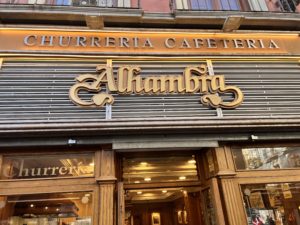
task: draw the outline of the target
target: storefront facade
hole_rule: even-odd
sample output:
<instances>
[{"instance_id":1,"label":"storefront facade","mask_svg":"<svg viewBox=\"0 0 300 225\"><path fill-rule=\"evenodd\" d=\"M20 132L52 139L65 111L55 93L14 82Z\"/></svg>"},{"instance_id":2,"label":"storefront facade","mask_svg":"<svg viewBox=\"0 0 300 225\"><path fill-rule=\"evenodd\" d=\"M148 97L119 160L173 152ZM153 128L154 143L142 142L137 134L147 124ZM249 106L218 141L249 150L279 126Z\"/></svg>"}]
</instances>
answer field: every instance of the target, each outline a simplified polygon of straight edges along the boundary
<instances>
[{"instance_id":1,"label":"storefront facade","mask_svg":"<svg viewBox=\"0 0 300 225\"><path fill-rule=\"evenodd\" d=\"M0 37L1 55L0 86L0 147L0 224L18 225L23 224L130 225L225 225L258 224L295 225L300 224L300 195L299 126L300 104L299 100L300 44L298 33L250 33L244 32L226 33L138 30L133 29L123 30L92 31L52 29L14 29L2 28Z\"/></svg>"}]
</instances>

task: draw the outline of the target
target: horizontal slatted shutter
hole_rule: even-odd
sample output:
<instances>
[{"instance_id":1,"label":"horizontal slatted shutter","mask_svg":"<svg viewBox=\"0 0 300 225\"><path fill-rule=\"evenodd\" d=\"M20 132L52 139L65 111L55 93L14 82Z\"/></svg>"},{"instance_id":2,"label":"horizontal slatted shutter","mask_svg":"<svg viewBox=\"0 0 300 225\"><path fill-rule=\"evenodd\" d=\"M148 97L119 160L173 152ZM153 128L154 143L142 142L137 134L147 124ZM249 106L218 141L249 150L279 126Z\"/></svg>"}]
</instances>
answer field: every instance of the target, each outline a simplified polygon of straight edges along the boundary
<instances>
[{"instance_id":1,"label":"horizontal slatted shutter","mask_svg":"<svg viewBox=\"0 0 300 225\"><path fill-rule=\"evenodd\" d=\"M48 123L61 122L67 123L105 121L107 117L105 107L99 108L83 108L73 104L70 100L68 94L70 87L75 84L75 77L86 73L97 74L95 69L98 64L106 64L106 60L91 60L87 59L78 61L41 60L13 61L5 60L0 71L0 124ZM234 110L222 110L223 118L269 118L282 117L287 118L300 117L300 64L296 61L265 61L260 60L254 61L225 61L212 60L215 75L225 75L226 85L234 85L240 88L245 95L244 102ZM116 102L111 106L111 120L118 120L122 119L133 120L147 118L159 119L178 118L192 118L205 119L218 117L217 110L202 105L200 101L201 96L199 93L186 95L176 93L161 95L136 95L132 94L124 95L113 94ZM141 68L142 77L168 75L182 75L185 67L199 65L206 62L202 60L195 60L189 61L146 60L142 61L121 61L113 60L115 75L118 67L126 65L136 65ZM81 98L90 99L94 93L82 93ZM230 100L233 96L221 95L222 98Z\"/></svg>"}]
</instances>

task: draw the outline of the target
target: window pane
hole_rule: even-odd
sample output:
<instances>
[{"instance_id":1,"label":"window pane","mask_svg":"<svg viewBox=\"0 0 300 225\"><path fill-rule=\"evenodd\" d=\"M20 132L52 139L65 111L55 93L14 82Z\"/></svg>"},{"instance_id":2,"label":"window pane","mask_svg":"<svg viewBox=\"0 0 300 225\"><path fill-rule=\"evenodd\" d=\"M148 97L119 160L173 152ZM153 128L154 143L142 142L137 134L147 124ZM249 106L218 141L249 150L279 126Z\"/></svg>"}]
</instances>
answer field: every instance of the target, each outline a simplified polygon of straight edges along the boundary
<instances>
[{"instance_id":1,"label":"window pane","mask_svg":"<svg viewBox=\"0 0 300 225\"><path fill-rule=\"evenodd\" d=\"M280 183L276 184L264 184L246 185L242 185L243 196L247 214L248 220L249 225L257 224L280 225L296 225L300 224L300 197L299 193L300 189L300 183Z\"/></svg>"},{"instance_id":2,"label":"window pane","mask_svg":"<svg viewBox=\"0 0 300 225\"><path fill-rule=\"evenodd\" d=\"M92 154L66 154L62 155L44 155L28 156L8 157L4 157L2 170L0 175L2 180L11 179L34 179L38 178L61 177L68 177L89 176L93 176L94 172L94 158Z\"/></svg>"},{"instance_id":3,"label":"window pane","mask_svg":"<svg viewBox=\"0 0 300 225\"><path fill-rule=\"evenodd\" d=\"M3 225L58 225L92 225L92 193L86 192L81 192L79 193L66 193L44 194L31 195L11 196L0 196L0 224Z\"/></svg>"},{"instance_id":4,"label":"window pane","mask_svg":"<svg viewBox=\"0 0 300 225\"><path fill-rule=\"evenodd\" d=\"M235 149L233 150L235 162L237 169L245 169L249 170L262 169L273 169L292 168L296 168L300 167L300 147L275 147L273 148L249 148Z\"/></svg>"},{"instance_id":5,"label":"window pane","mask_svg":"<svg viewBox=\"0 0 300 225\"><path fill-rule=\"evenodd\" d=\"M123 178L125 183L137 183L160 182L183 181L193 181L198 180L196 162L193 155L189 156L176 156L162 157L140 158L123 158Z\"/></svg>"},{"instance_id":6,"label":"window pane","mask_svg":"<svg viewBox=\"0 0 300 225\"><path fill-rule=\"evenodd\" d=\"M209 225L215 225L217 224L216 220L215 211L212 200L211 191L211 189L207 189L202 192L203 194L204 199L205 215L206 223Z\"/></svg>"},{"instance_id":7,"label":"window pane","mask_svg":"<svg viewBox=\"0 0 300 225\"><path fill-rule=\"evenodd\" d=\"M210 10L214 9L212 7L212 0L192 0L190 1L191 7L192 9L197 10Z\"/></svg>"}]
</instances>

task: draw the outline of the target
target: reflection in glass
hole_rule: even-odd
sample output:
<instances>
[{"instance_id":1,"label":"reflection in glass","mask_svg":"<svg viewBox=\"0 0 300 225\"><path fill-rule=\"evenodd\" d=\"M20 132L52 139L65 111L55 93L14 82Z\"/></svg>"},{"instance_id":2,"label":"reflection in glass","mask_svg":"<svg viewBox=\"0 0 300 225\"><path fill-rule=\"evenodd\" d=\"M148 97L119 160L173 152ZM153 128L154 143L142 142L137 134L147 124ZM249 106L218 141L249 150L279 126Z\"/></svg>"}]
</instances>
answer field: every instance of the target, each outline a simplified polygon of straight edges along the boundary
<instances>
[{"instance_id":1,"label":"reflection in glass","mask_svg":"<svg viewBox=\"0 0 300 225\"><path fill-rule=\"evenodd\" d=\"M204 202L205 210L206 218L205 216L206 222L206 224L210 225L214 225L218 224L216 222L215 215L215 211L212 200L211 191L210 189L205 189L203 192Z\"/></svg>"},{"instance_id":2,"label":"reflection in glass","mask_svg":"<svg viewBox=\"0 0 300 225\"><path fill-rule=\"evenodd\" d=\"M93 176L94 172L94 158L92 154L65 154L63 155L48 155L26 156L16 156L4 157L3 162L2 170L0 176L0 178L4 180L9 179L32 179L39 178L62 177L87 176Z\"/></svg>"},{"instance_id":3,"label":"reflection in glass","mask_svg":"<svg viewBox=\"0 0 300 225\"><path fill-rule=\"evenodd\" d=\"M246 185L242 185L243 196L247 214L248 220L249 225L259 224L272 225L300 225L300 183L279 183L277 184L264 184Z\"/></svg>"},{"instance_id":4,"label":"reflection in glass","mask_svg":"<svg viewBox=\"0 0 300 225\"><path fill-rule=\"evenodd\" d=\"M194 181L198 180L197 168L195 159L193 155L189 156L177 156L159 157L127 158L123 158L123 178L125 183L150 183L159 182L182 181Z\"/></svg>"},{"instance_id":5,"label":"reflection in glass","mask_svg":"<svg viewBox=\"0 0 300 225\"><path fill-rule=\"evenodd\" d=\"M79 193L66 193L46 194L11 196L0 196L0 224L3 225L75 225L92 225L92 193L86 192L81 192Z\"/></svg>"},{"instance_id":6,"label":"reflection in glass","mask_svg":"<svg viewBox=\"0 0 300 225\"><path fill-rule=\"evenodd\" d=\"M233 150L235 162L237 169L245 169L249 170L262 169L274 169L291 168L295 168L300 167L300 147L279 147L267 148L259 147L257 148L249 148L235 149Z\"/></svg>"}]
</instances>

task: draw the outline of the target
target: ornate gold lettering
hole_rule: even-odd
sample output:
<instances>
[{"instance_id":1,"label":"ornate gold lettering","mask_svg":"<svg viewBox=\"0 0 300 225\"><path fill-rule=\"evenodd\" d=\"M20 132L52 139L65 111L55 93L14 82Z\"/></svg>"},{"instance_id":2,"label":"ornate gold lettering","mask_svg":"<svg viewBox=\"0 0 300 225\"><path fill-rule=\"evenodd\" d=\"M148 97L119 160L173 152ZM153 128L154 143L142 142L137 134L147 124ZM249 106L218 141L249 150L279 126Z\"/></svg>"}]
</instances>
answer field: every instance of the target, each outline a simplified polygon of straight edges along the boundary
<instances>
[{"instance_id":1,"label":"ornate gold lettering","mask_svg":"<svg viewBox=\"0 0 300 225\"><path fill-rule=\"evenodd\" d=\"M142 77L140 74L141 70L138 66L123 66L118 69L118 73L115 80L113 73L113 69L110 67L102 65L97 66L98 75L86 74L81 75L76 78L77 83L70 88L69 95L74 104L82 106L96 106L101 107L106 104L113 104L114 100L113 96L109 93L113 92L120 94L145 94L149 95L154 94L166 94L171 93L186 94L197 93L202 94L201 101L203 104L214 108L224 108L228 109L235 108L243 102L243 94L239 88L235 86L226 86L224 75L217 75L209 76L207 67L204 63L198 67L186 67L182 75L166 75ZM82 100L79 95L81 91L96 93L90 100ZM234 100L224 102L221 96L216 94L229 94L233 95ZM106 85L107 91L102 91L103 85Z\"/></svg>"}]
</instances>

